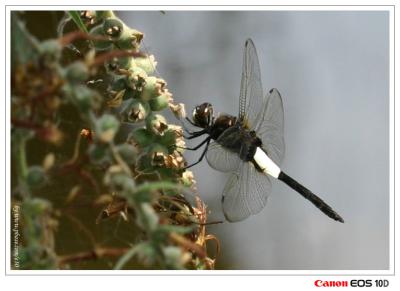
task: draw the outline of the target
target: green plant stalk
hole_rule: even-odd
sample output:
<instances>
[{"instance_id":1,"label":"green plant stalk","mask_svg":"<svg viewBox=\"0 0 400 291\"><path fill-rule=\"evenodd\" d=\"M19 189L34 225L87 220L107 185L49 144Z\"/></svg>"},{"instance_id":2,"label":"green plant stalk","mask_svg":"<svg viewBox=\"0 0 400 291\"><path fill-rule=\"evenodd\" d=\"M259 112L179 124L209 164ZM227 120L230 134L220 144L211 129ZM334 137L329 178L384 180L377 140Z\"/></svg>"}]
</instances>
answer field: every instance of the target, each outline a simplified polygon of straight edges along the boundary
<instances>
[{"instance_id":1,"label":"green plant stalk","mask_svg":"<svg viewBox=\"0 0 400 291\"><path fill-rule=\"evenodd\" d=\"M116 161L121 167L126 174L131 175L132 175L131 171L129 167L121 157L118 153L115 147L114 143L111 143L110 147Z\"/></svg>"},{"instance_id":2,"label":"green plant stalk","mask_svg":"<svg viewBox=\"0 0 400 291\"><path fill-rule=\"evenodd\" d=\"M26 140L22 139L19 141L18 148L16 157L17 159L17 163L18 175L20 184L25 185L26 178L28 173L28 169L26 155Z\"/></svg>"}]
</instances>

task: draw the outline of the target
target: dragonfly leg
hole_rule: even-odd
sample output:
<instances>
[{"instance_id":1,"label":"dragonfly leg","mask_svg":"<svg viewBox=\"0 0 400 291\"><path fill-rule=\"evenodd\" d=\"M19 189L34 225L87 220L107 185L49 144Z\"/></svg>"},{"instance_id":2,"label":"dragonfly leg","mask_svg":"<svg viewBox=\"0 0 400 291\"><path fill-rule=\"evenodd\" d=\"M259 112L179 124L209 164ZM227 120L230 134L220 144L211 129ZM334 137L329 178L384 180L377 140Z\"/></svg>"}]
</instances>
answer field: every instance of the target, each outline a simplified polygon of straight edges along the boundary
<instances>
[{"instance_id":1,"label":"dragonfly leg","mask_svg":"<svg viewBox=\"0 0 400 291\"><path fill-rule=\"evenodd\" d=\"M177 145L177 148L181 148L182 149L195 151L196 150L202 146L206 143L209 142L210 138L211 137L207 137L206 139L201 142L201 143L196 146L192 148L188 147L178 147Z\"/></svg>"},{"instance_id":2,"label":"dragonfly leg","mask_svg":"<svg viewBox=\"0 0 400 291\"><path fill-rule=\"evenodd\" d=\"M191 139L200 136L199 134L204 134L206 132L205 129L203 129L199 131L192 131L188 129L182 119L179 119L180 122L182 127L184 130L189 136L188 136L184 134L183 137L187 139ZM186 117L186 120L188 120L190 124L191 124L197 127L191 120Z\"/></svg>"},{"instance_id":3,"label":"dragonfly leg","mask_svg":"<svg viewBox=\"0 0 400 291\"><path fill-rule=\"evenodd\" d=\"M196 127L198 127L194 122L187 117L185 119L192 125Z\"/></svg>"},{"instance_id":4,"label":"dragonfly leg","mask_svg":"<svg viewBox=\"0 0 400 291\"><path fill-rule=\"evenodd\" d=\"M182 127L186 133L189 133L187 134L191 135L193 134L197 132L193 131L192 131L189 129L188 128L184 122L184 120L180 119L179 120L180 122ZM198 128L198 126L191 120L187 117L184 119L189 122L192 125Z\"/></svg>"},{"instance_id":5,"label":"dragonfly leg","mask_svg":"<svg viewBox=\"0 0 400 291\"><path fill-rule=\"evenodd\" d=\"M183 120L181 119L179 119L180 122L182 127L186 133L188 133L190 135L194 134L195 132L192 131L188 129ZM192 122L189 123L193 124Z\"/></svg>"},{"instance_id":6,"label":"dragonfly leg","mask_svg":"<svg viewBox=\"0 0 400 291\"><path fill-rule=\"evenodd\" d=\"M189 139L193 139L201 136L207 133L205 130L201 130L203 131L196 132L191 135L187 137L184 138L191 140Z\"/></svg>"},{"instance_id":7,"label":"dragonfly leg","mask_svg":"<svg viewBox=\"0 0 400 291\"><path fill-rule=\"evenodd\" d=\"M206 153L210 142L211 140L210 136L209 138L208 138L204 141L208 141L207 142L206 146L198 161L190 165L185 167L185 169L187 169L194 166L195 165L196 165L202 161L205 156Z\"/></svg>"}]
</instances>

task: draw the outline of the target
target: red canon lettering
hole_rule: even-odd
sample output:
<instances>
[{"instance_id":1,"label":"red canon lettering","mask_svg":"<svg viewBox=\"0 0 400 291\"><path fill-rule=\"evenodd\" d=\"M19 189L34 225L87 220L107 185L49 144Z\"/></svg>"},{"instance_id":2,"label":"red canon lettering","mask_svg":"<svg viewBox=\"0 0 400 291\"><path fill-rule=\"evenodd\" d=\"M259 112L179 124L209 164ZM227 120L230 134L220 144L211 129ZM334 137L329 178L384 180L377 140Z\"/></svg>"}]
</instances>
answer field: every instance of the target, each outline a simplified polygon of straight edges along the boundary
<instances>
[{"instance_id":1,"label":"red canon lettering","mask_svg":"<svg viewBox=\"0 0 400 291\"><path fill-rule=\"evenodd\" d=\"M318 287L348 287L348 281L330 281L316 280L314 283L315 286Z\"/></svg>"}]
</instances>

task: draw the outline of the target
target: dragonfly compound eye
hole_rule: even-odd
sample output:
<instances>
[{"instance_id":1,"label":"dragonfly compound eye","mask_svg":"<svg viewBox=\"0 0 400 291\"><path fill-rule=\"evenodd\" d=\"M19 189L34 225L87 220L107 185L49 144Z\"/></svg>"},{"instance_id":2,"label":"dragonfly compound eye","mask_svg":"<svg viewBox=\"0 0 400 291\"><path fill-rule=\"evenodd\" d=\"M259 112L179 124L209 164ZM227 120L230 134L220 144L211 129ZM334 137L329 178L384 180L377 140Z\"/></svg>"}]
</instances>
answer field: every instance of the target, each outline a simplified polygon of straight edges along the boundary
<instances>
[{"instance_id":1,"label":"dragonfly compound eye","mask_svg":"<svg viewBox=\"0 0 400 291\"><path fill-rule=\"evenodd\" d=\"M196 120L197 113L199 109L199 106L197 106L193 109L192 114L192 119L195 120Z\"/></svg>"},{"instance_id":2,"label":"dragonfly compound eye","mask_svg":"<svg viewBox=\"0 0 400 291\"><path fill-rule=\"evenodd\" d=\"M198 126L204 128L210 125L212 119L213 113L213 109L211 104L209 103L204 103L196 107L193 111L193 122Z\"/></svg>"}]
</instances>

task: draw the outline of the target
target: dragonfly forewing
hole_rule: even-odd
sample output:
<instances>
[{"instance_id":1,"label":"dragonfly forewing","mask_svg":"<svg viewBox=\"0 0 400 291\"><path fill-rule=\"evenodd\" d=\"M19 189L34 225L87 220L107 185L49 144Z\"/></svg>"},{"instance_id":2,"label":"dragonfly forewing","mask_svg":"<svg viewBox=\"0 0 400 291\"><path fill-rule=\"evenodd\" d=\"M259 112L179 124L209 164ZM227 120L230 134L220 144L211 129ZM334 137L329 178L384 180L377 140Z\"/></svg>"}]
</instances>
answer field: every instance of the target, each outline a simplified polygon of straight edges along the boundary
<instances>
[{"instance_id":1,"label":"dragonfly forewing","mask_svg":"<svg viewBox=\"0 0 400 291\"><path fill-rule=\"evenodd\" d=\"M245 45L243 57L243 62L241 83L239 103L239 118L249 124L251 129L253 129L261 118L264 100L259 61L258 58L255 46L251 39L247 39Z\"/></svg>"}]
</instances>

